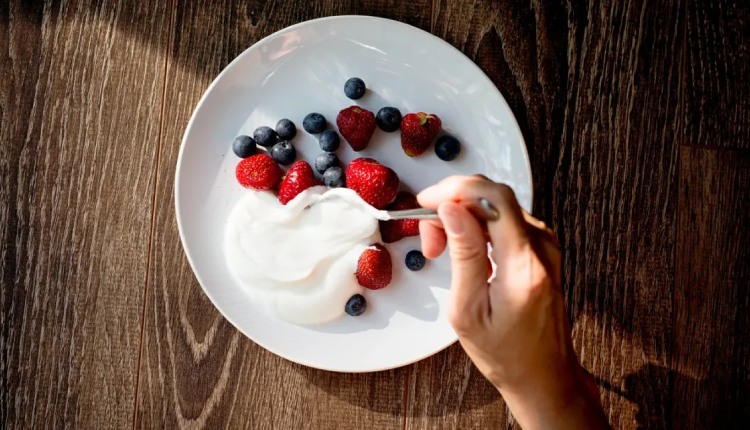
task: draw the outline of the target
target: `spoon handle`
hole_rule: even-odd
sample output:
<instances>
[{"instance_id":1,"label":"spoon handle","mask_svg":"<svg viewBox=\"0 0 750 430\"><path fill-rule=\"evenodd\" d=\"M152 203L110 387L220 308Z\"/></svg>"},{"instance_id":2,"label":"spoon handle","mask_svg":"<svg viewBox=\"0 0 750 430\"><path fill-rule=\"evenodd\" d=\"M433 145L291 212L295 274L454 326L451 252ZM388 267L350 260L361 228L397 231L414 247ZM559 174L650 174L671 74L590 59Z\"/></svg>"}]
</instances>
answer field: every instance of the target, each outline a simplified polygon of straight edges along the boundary
<instances>
[{"instance_id":1,"label":"spoon handle","mask_svg":"<svg viewBox=\"0 0 750 430\"><path fill-rule=\"evenodd\" d=\"M388 211L388 220L413 219L434 219L438 218L437 211L430 209L420 208L415 209L403 210Z\"/></svg>"},{"instance_id":2,"label":"spoon handle","mask_svg":"<svg viewBox=\"0 0 750 430\"><path fill-rule=\"evenodd\" d=\"M491 221L499 219L499 212L484 198L480 198L478 201L466 203L467 208L476 216L485 221ZM415 209L392 211L387 211L390 220L407 219L434 219L438 218L437 211L430 209L419 208Z\"/></svg>"}]
</instances>

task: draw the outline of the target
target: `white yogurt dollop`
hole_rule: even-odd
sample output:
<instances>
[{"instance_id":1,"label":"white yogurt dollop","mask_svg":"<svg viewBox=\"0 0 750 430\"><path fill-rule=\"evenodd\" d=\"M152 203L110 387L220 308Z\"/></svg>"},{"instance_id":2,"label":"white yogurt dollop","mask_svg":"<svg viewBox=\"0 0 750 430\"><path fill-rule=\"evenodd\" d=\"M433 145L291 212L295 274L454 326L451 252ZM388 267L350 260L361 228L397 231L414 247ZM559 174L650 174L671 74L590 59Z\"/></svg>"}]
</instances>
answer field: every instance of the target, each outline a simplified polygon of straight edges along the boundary
<instances>
[{"instance_id":1,"label":"white yogurt dollop","mask_svg":"<svg viewBox=\"0 0 750 430\"><path fill-rule=\"evenodd\" d=\"M300 324L321 324L340 317L349 298L363 290L357 281L355 274L358 259L363 250L379 240L378 218L384 214L366 203L352 189L340 188L328 190L324 187L313 187L301 193L284 207L271 192L247 192L231 212L225 231L225 256L231 273L256 302L262 303L272 313L283 319Z\"/></svg>"}]
</instances>

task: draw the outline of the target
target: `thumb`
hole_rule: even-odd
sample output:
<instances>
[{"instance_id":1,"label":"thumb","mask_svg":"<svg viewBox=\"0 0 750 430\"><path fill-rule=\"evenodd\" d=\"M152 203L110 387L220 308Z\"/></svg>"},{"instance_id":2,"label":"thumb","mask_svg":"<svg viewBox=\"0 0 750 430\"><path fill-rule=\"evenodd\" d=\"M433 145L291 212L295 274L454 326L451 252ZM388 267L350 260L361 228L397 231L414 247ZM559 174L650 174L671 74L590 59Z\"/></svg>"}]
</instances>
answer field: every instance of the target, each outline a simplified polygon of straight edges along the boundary
<instances>
[{"instance_id":1,"label":"thumb","mask_svg":"<svg viewBox=\"0 0 750 430\"><path fill-rule=\"evenodd\" d=\"M444 202L438 208L438 213L445 229L451 258L451 299L450 318L454 326L459 325L464 327L468 324L472 324L485 315L488 309L487 266L487 244L484 237L484 232L478 220L461 204L454 202Z\"/></svg>"}]
</instances>

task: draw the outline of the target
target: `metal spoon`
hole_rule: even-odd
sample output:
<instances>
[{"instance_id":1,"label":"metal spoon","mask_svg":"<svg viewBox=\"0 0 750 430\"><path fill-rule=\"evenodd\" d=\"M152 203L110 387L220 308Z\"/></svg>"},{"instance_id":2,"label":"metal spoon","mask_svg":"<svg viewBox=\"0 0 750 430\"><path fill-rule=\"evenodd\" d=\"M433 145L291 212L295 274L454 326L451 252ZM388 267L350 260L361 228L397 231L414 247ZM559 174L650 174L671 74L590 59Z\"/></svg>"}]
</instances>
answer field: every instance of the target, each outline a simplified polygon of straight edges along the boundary
<instances>
[{"instance_id":1,"label":"metal spoon","mask_svg":"<svg viewBox=\"0 0 750 430\"><path fill-rule=\"evenodd\" d=\"M484 198L480 198L475 202L469 202L465 203L467 207L474 215L483 220L488 221L493 221L499 218L499 212L492 205L489 201ZM386 211L389 220L408 219L437 219L438 215L436 210L420 208L416 209L391 211Z\"/></svg>"}]
</instances>

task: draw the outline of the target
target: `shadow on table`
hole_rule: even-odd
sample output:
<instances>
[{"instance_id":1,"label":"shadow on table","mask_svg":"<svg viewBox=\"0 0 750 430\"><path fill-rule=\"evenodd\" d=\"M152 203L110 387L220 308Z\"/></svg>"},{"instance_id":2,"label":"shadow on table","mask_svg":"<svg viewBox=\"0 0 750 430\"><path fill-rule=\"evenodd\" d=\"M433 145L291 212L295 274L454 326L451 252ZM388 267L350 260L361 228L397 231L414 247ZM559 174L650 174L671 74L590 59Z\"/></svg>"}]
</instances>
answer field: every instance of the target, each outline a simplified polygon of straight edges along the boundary
<instances>
[{"instance_id":1,"label":"shadow on table","mask_svg":"<svg viewBox=\"0 0 750 430\"><path fill-rule=\"evenodd\" d=\"M649 364L626 376L622 389L598 378L596 383L603 389L626 398L638 406L635 419L639 429L704 428L743 428L750 418L750 410L740 404L727 404L727 400L747 403L746 399L738 399L726 392L720 395L710 395L717 392L716 385L723 385L721 381L706 379L697 379L662 366ZM709 397L696 401L699 393L708 393Z\"/></svg>"},{"instance_id":2,"label":"shadow on table","mask_svg":"<svg viewBox=\"0 0 750 430\"><path fill-rule=\"evenodd\" d=\"M636 404L638 408L635 418L639 429L658 429L671 428L671 413L669 402L671 382L681 375L665 367L651 364L642 367L637 371L626 376L624 380L623 389L595 376L596 381L599 386ZM658 381L658 388L653 385L653 381Z\"/></svg>"}]
</instances>

